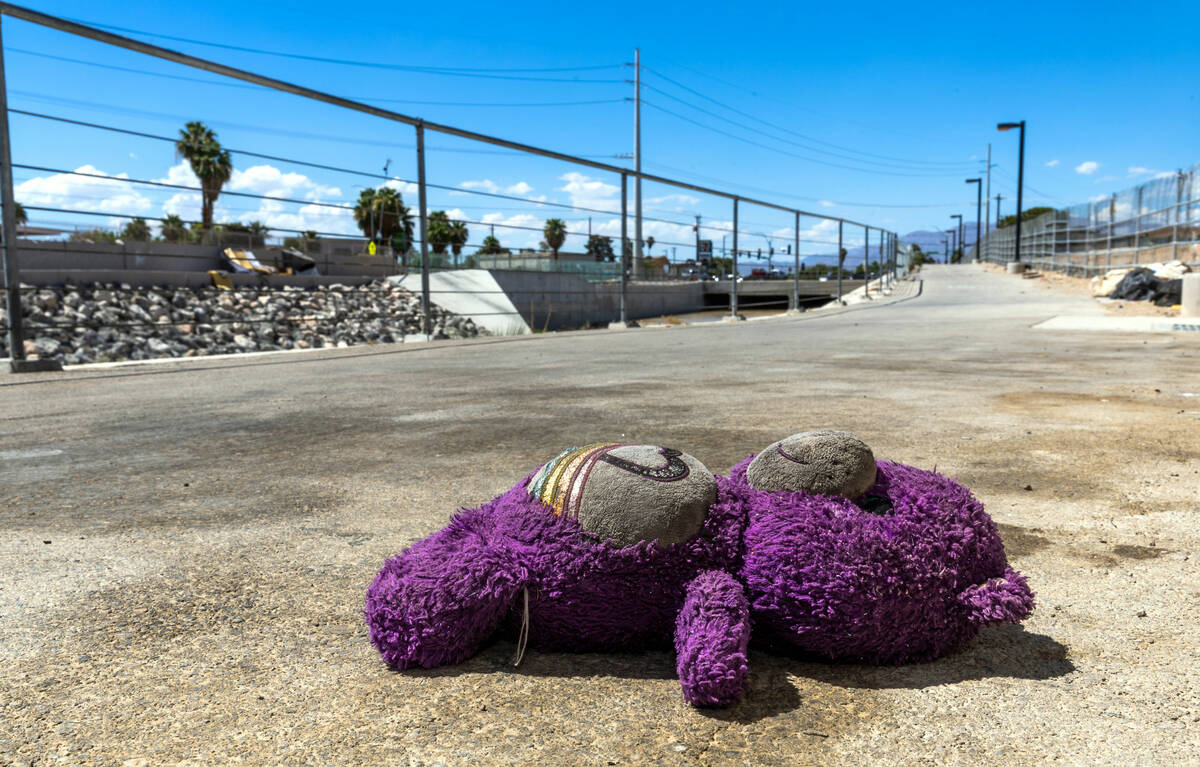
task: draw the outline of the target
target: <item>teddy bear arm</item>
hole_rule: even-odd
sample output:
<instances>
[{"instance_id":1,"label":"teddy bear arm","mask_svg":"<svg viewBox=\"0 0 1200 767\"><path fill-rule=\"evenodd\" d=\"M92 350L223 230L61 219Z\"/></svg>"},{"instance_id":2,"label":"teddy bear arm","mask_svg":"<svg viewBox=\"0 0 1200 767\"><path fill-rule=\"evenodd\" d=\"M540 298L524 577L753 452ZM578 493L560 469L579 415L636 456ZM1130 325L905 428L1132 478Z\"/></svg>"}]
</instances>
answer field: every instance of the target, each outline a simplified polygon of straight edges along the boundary
<instances>
[{"instance_id":1,"label":"teddy bear arm","mask_svg":"<svg viewBox=\"0 0 1200 767\"><path fill-rule=\"evenodd\" d=\"M686 585L684 602L676 620L675 643L677 654L677 672L685 698L690 704L700 706L723 706L732 704L740 698L748 671L747 648L751 632L749 606L742 584L730 574L719 570L708 570L700 573Z\"/></svg>"},{"instance_id":2,"label":"teddy bear arm","mask_svg":"<svg viewBox=\"0 0 1200 767\"><path fill-rule=\"evenodd\" d=\"M516 601L527 576L506 550L473 531L452 526L388 561L368 591L365 611L372 641L387 664L397 669L420 667L428 668L465 661L496 631Z\"/></svg>"}]
</instances>

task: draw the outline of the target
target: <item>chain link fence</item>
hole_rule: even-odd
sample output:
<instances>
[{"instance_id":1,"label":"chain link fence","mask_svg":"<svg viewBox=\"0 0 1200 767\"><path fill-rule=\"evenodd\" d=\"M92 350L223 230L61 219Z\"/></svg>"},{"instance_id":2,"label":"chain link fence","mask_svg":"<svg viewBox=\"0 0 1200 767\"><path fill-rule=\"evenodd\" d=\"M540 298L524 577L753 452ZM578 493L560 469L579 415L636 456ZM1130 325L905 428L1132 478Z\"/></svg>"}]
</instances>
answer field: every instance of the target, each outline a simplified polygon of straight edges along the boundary
<instances>
[{"instance_id":1,"label":"chain link fence","mask_svg":"<svg viewBox=\"0 0 1200 767\"><path fill-rule=\"evenodd\" d=\"M1021 224L1020 260L1037 268L1088 276L1111 269L1178 260L1193 265L1200 265L1200 163L1188 170L1160 176L1143 184L1097 199L1044 214ZM1007 263L1015 258L1015 225L989 231L969 255L993 263Z\"/></svg>"}]
</instances>

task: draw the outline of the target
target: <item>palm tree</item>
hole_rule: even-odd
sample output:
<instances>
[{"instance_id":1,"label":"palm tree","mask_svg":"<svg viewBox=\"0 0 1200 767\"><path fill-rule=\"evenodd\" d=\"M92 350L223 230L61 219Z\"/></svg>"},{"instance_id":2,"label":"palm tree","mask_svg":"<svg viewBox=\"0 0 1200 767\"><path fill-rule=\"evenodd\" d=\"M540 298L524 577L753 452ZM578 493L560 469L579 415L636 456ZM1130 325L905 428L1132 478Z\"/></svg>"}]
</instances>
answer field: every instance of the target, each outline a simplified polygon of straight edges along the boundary
<instances>
[{"instance_id":1,"label":"palm tree","mask_svg":"<svg viewBox=\"0 0 1200 767\"><path fill-rule=\"evenodd\" d=\"M445 211L435 211L428 214L426 235L432 252L440 255L445 254L447 246L451 243L452 238L450 221Z\"/></svg>"},{"instance_id":2,"label":"palm tree","mask_svg":"<svg viewBox=\"0 0 1200 767\"><path fill-rule=\"evenodd\" d=\"M190 238L190 234L186 226L181 217L176 214L169 214L161 220L162 222L161 235L167 242L185 242Z\"/></svg>"},{"instance_id":3,"label":"palm tree","mask_svg":"<svg viewBox=\"0 0 1200 767\"><path fill-rule=\"evenodd\" d=\"M651 251L655 243L655 240L653 236L648 236L645 241L646 246L648 255L652 255Z\"/></svg>"},{"instance_id":4,"label":"palm tree","mask_svg":"<svg viewBox=\"0 0 1200 767\"><path fill-rule=\"evenodd\" d=\"M377 190L372 187L361 191L353 210L353 214L356 224L368 239L374 241L377 235L378 228L375 224L374 213Z\"/></svg>"},{"instance_id":5,"label":"palm tree","mask_svg":"<svg viewBox=\"0 0 1200 767\"><path fill-rule=\"evenodd\" d=\"M402 197L396 190L390 187L381 187L377 189L363 189L355 206L353 212L356 223L367 238L373 241L379 241L390 244L394 250L399 252L405 269L407 265L407 254L413 242L414 226L410 209L403 204Z\"/></svg>"},{"instance_id":6,"label":"palm tree","mask_svg":"<svg viewBox=\"0 0 1200 767\"><path fill-rule=\"evenodd\" d=\"M144 218L140 217L135 217L126 224L121 233L121 239L128 242L136 242L149 241L151 238L151 233L148 225Z\"/></svg>"},{"instance_id":7,"label":"palm tree","mask_svg":"<svg viewBox=\"0 0 1200 767\"><path fill-rule=\"evenodd\" d=\"M28 223L28 218L27 213L23 205L19 202L15 202L14 205L16 223L19 225L24 225Z\"/></svg>"},{"instance_id":8,"label":"palm tree","mask_svg":"<svg viewBox=\"0 0 1200 767\"><path fill-rule=\"evenodd\" d=\"M229 152L221 147L214 132L199 121L190 121L180 133L180 137L176 144L177 155L187 159L194 173L200 181L202 196L202 225L206 238L212 229L213 209L225 182L231 177L233 168Z\"/></svg>"},{"instance_id":9,"label":"palm tree","mask_svg":"<svg viewBox=\"0 0 1200 767\"><path fill-rule=\"evenodd\" d=\"M477 253L490 255L507 254L509 251L501 246L500 242L496 237L489 235L484 238L480 247Z\"/></svg>"},{"instance_id":10,"label":"palm tree","mask_svg":"<svg viewBox=\"0 0 1200 767\"><path fill-rule=\"evenodd\" d=\"M457 266L459 257L469 237L469 232L465 223L461 221L453 221L450 225L450 235L451 233L450 245L454 258L455 267Z\"/></svg>"},{"instance_id":11,"label":"palm tree","mask_svg":"<svg viewBox=\"0 0 1200 767\"><path fill-rule=\"evenodd\" d=\"M546 220L543 231L546 243L552 251L554 261L558 261L558 256L559 250L564 243L567 230L565 223L561 219L555 218Z\"/></svg>"}]
</instances>

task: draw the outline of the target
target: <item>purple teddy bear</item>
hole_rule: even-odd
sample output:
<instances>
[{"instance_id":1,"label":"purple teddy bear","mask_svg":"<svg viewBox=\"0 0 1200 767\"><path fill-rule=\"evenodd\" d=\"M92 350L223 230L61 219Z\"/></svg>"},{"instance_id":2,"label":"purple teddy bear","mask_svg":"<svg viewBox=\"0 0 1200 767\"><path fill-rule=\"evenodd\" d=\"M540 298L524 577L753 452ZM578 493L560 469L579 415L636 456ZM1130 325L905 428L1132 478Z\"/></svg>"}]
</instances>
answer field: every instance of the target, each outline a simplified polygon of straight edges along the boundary
<instances>
[{"instance_id":1,"label":"purple teddy bear","mask_svg":"<svg viewBox=\"0 0 1200 767\"><path fill-rule=\"evenodd\" d=\"M693 457L672 449L641 445L596 444L567 450L492 502L456 514L448 526L387 561L368 590L365 613L372 642L392 668L431 667L464 661L505 624L518 635L518 656L528 642L538 649L574 651L660 647L673 635L684 699L698 706L726 706L740 699L748 670L746 650L751 636L834 657L893 663L936 657L972 637L982 625L1020 621L1032 609L1032 594L1021 576L1008 568L995 525L965 488L940 475L873 459L866 445L841 432L810 432L788 438L734 468L729 478L715 476Z\"/></svg>"}]
</instances>

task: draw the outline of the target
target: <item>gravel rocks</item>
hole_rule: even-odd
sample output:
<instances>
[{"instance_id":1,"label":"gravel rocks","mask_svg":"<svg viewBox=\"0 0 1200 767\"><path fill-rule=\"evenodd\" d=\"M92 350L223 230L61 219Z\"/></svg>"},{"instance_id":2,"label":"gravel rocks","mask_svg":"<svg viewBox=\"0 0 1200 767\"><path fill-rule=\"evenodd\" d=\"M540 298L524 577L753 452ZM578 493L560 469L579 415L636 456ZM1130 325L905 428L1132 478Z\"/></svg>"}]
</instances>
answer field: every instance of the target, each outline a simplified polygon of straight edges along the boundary
<instances>
[{"instance_id":1,"label":"gravel rocks","mask_svg":"<svg viewBox=\"0 0 1200 767\"><path fill-rule=\"evenodd\" d=\"M215 288L134 287L128 284L101 283L57 288L37 288L22 284L27 358L54 358L68 364L174 357L190 357L246 352L338 347L403 341L404 336L422 335L420 297L400 287L379 281L361 286L334 285L305 288L287 286L222 290ZM470 318L454 315L435 305L431 307L434 339L465 338L486 334ZM9 356L6 337L0 337L0 357ZM7 313L0 308L0 325L7 327Z\"/></svg>"}]
</instances>

